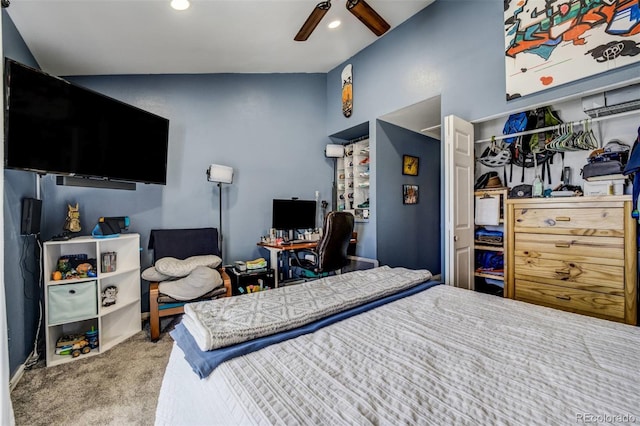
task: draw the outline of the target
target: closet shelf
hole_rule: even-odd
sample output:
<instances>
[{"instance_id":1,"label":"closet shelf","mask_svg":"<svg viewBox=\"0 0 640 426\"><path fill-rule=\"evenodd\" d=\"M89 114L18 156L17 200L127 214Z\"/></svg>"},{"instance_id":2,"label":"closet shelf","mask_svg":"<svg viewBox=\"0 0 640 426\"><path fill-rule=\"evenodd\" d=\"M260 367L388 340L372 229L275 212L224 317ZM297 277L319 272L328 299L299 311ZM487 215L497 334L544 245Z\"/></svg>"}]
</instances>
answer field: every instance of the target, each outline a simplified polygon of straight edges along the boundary
<instances>
[{"instance_id":1,"label":"closet shelf","mask_svg":"<svg viewBox=\"0 0 640 426\"><path fill-rule=\"evenodd\" d=\"M504 281L504 275L498 275L497 273L481 272L476 272L475 271L474 276L484 278L488 278L497 280Z\"/></svg>"},{"instance_id":2,"label":"closet shelf","mask_svg":"<svg viewBox=\"0 0 640 426\"><path fill-rule=\"evenodd\" d=\"M614 114L593 118L589 118L560 124L521 132L501 135L497 135L484 139L476 140L475 143L480 143L489 142L493 139L498 140L527 135L560 129L562 126L571 125L581 125L593 123L616 118L640 114L640 110L632 110Z\"/></svg>"}]
</instances>

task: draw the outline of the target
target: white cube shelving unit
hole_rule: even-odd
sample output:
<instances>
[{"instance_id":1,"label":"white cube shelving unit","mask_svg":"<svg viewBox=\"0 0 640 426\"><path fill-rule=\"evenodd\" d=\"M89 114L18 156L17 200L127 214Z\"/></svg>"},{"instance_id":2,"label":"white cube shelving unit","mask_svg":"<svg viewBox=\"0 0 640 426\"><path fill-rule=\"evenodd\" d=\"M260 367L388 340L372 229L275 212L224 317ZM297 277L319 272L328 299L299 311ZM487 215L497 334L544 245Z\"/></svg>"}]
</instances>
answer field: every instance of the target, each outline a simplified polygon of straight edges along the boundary
<instances>
[{"instance_id":1,"label":"white cube shelving unit","mask_svg":"<svg viewBox=\"0 0 640 426\"><path fill-rule=\"evenodd\" d=\"M79 237L64 241L49 241L44 243L43 256L43 271L44 277L46 361L47 366L52 366L105 352L141 330L140 273L140 238L138 234L120 234L117 238L98 239L91 237ZM59 257L86 253L88 259L96 259L96 277L59 280L53 280L52 273L56 271ZM98 330L99 346L87 354L74 358L70 355L55 355L56 343L59 337L70 334L81 334L93 328ZM116 252L116 270L112 272L101 272L101 253ZM102 306L101 295L105 287L116 286L118 290L116 303L110 306ZM65 304L64 298L66 293L75 300Z\"/></svg>"}]
</instances>

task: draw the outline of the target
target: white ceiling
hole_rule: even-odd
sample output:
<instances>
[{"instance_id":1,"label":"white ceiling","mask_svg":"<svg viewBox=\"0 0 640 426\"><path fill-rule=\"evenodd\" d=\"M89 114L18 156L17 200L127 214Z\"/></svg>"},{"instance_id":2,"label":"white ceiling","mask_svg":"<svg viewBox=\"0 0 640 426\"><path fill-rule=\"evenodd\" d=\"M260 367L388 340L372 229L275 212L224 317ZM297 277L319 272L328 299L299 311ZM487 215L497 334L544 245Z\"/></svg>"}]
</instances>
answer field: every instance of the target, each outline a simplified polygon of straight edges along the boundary
<instances>
[{"instance_id":1,"label":"white ceiling","mask_svg":"<svg viewBox=\"0 0 640 426\"><path fill-rule=\"evenodd\" d=\"M293 38L319 0L191 0L191 7L185 11L175 11L169 5L170 0L12 0L7 11L41 68L50 74L63 76L82 75L226 73L259 73L328 72L379 38L346 10L345 0L333 0L331 8L306 42L295 42ZM435 0L366 0L394 29ZM336 18L343 22L336 30L327 29L327 24Z\"/></svg>"}]
</instances>

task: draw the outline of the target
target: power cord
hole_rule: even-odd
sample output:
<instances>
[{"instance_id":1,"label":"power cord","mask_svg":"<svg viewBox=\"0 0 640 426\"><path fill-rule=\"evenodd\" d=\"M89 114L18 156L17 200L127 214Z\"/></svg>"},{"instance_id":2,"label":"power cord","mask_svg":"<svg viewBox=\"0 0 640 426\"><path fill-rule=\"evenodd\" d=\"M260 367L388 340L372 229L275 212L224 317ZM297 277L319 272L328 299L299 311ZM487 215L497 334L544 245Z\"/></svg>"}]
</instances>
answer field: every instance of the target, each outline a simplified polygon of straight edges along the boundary
<instances>
[{"instance_id":1,"label":"power cord","mask_svg":"<svg viewBox=\"0 0 640 426\"><path fill-rule=\"evenodd\" d=\"M35 282L37 278L36 274L37 270L32 269L30 264L28 261L28 254L31 250L30 237L32 235L27 235L23 240L22 248L20 257L21 273L23 281L23 293L25 298L31 300L40 296L37 294L29 294L27 283L27 279L30 278ZM35 263L33 263L37 265L37 258ZM28 273L29 277L25 274Z\"/></svg>"},{"instance_id":2,"label":"power cord","mask_svg":"<svg viewBox=\"0 0 640 426\"><path fill-rule=\"evenodd\" d=\"M39 273L37 279L38 287L39 291L37 295L38 299L38 305L39 313L34 342L33 350L25 362L24 365L27 370L33 367L38 363L40 356L38 349L42 324L43 318L43 306L41 294L42 294L43 274L43 268L41 262L42 244L40 238L40 234L35 234L35 240L38 246L38 251L36 255L36 263L39 267ZM24 258L20 260L23 262L23 269L31 272L34 277L33 271L29 271L26 267L26 260ZM27 298L26 291L26 286L25 289L25 295ZM23 274L23 279L25 278Z\"/></svg>"}]
</instances>

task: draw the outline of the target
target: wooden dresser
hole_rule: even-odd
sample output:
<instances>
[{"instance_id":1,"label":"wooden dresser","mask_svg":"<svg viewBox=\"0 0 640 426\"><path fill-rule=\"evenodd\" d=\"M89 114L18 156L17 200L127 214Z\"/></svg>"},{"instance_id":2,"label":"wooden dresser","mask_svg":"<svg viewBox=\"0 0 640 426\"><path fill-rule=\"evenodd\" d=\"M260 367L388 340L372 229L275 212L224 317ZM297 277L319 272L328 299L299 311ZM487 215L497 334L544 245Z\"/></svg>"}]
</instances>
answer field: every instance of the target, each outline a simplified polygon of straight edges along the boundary
<instances>
[{"instance_id":1,"label":"wooden dresser","mask_svg":"<svg viewBox=\"0 0 640 426\"><path fill-rule=\"evenodd\" d=\"M506 297L568 311L631 324L637 324L637 260L636 221L631 217L632 205L631 196L599 196L591 197L507 199L507 247L513 248L507 252L507 281L505 287Z\"/></svg>"}]
</instances>

